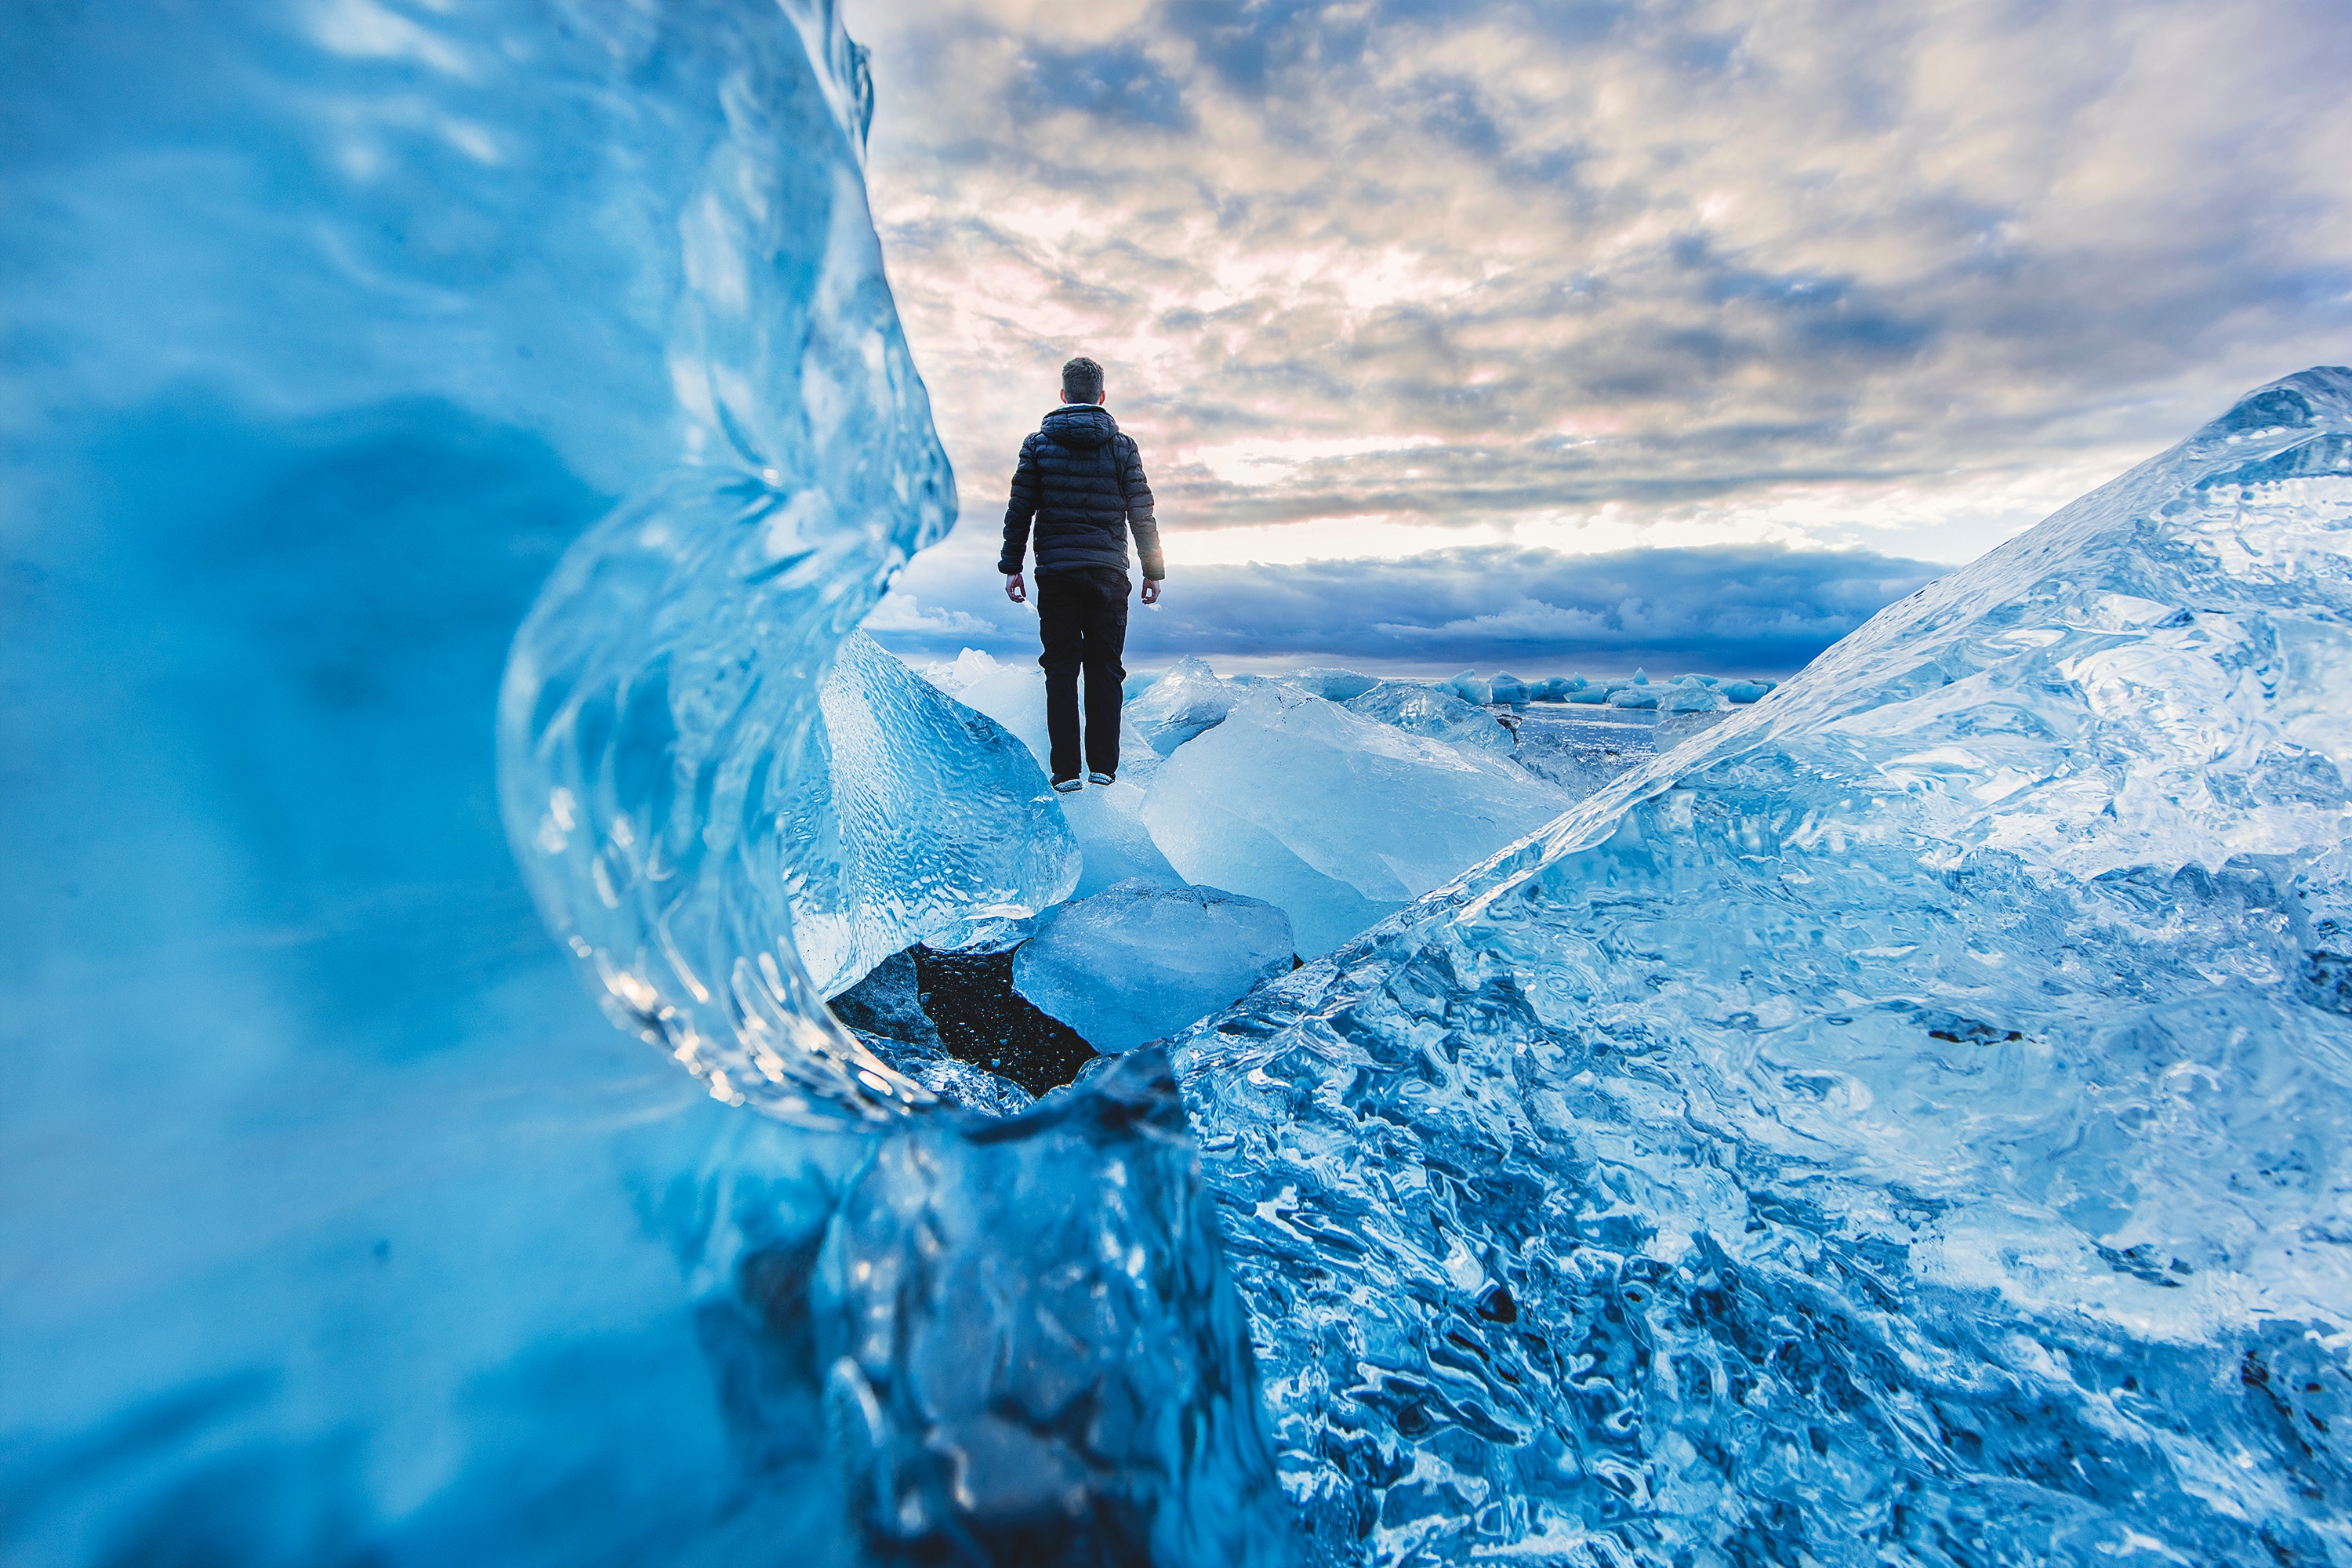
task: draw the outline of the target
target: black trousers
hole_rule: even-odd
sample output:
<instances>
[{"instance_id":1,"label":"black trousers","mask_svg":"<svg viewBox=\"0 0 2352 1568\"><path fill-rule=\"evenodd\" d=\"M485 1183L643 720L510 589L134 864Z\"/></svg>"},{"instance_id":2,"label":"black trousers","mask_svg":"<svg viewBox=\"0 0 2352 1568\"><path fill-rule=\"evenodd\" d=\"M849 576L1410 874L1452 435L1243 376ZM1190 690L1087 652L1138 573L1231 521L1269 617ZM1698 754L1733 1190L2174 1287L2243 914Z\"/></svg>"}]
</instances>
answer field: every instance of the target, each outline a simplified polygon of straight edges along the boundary
<instances>
[{"instance_id":1,"label":"black trousers","mask_svg":"<svg viewBox=\"0 0 2352 1568\"><path fill-rule=\"evenodd\" d=\"M1124 674L1122 660L1130 585L1126 573L1108 568L1082 568L1039 574L1035 584L1043 650L1039 661L1045 674L1051 776L1056 781L1077 777L1081 772L1080 672L1085 674L1084 758L1086 770L1115 774L1119 763L1119 727Z\"/></svg>"}]
</instances>

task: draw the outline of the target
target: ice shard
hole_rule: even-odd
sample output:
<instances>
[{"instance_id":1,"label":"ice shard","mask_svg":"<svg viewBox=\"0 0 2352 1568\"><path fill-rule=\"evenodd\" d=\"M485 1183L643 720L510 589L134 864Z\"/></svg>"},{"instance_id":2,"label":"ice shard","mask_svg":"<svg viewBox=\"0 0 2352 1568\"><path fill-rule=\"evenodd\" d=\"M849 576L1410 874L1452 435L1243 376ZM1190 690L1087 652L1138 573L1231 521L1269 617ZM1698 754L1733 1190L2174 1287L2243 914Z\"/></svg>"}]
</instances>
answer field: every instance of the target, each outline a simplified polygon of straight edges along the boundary
<instances>
[{"instance_id":1,"label":"ice shard","mask_svg":"<svg viewBox=\"0 0 2352 1568\"><path fill-rule=\"evenodd\" d=\"M777 815L785 864L778 893L786 900L793 942L819 994L846 990L879 962L919 942L942 948L960 945L980 923L1025 916L1068 897L1080 879L1080 850L1044 776L1024 742L986 716L951 700L860 632L845 640L820 689L820 721L810 729L810 755L792 763L790 801Z\"/></svg>"},{"instance_id":2,"label":"ice shard","mask_svg":"<svg viewBox=\"0 0 2352 1568\"><path fill-rule=\"evenodd\" d=\"M1287 916L1271 904L1209 887L1168 888L1137 878L1081 900L1054 908L1036 921L1035 934L1018 950L1013 972L1013 989L1041 1011L1070 1026L1099 1052L1119 1052L1160 1039L1238 999L1258 983L1294 967L1293 936Z\"/></svg>"},{"instance_id":3,"label":"ice shard","mask_svg":"<svg viewBox=\"0 0 2352 1568\"><path fill-rule=\"evenodd\" d=\"M1879 616L1776 692L1599 792L1522 846L1184 1037L1177 1052L1265 1366L1290 1485L1327 1552L1374 1563L2352 1563L2352 1471L2340 1432L2352 1381L2352 1042L2346 830L2352 810L2352 371L2321 368L2263 387L2193 437Z\"/></svg>"},{"instance_id":4,"label":"ice shard","mask_svg":"<svg viewBox=\"0 0 2352 1568\"><path fill-rule=\"evenodd\" d=\"M1569 795L1484 750L1413 735L1286 686L1268 684L1248 689L1220 725L1184 744L1161 764L1144 804L1143 817L1156 842L1185 879L1263 899L1289 914L1301 954L1319 954L1549 819L1569 805Z\"/></svg>"}]
</instances>

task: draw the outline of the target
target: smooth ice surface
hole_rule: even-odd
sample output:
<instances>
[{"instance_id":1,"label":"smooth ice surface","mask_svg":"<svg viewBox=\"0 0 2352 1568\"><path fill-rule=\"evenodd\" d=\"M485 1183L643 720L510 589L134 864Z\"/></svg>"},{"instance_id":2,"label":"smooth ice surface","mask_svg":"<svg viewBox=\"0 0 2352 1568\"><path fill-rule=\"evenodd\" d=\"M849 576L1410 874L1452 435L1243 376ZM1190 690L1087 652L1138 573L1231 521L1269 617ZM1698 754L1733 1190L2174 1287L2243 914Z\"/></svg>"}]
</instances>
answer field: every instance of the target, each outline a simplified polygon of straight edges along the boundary
<instances>
[{"instance_id":1,"label":"smooth ice surface","mask_svg":"<svg viewBox=\"0 0 2352 1568\"><path fill-rule=\"evenodd\" d=\"M1219 679L1206 660L1188 656L1126 705L1126 721L1135 726L1159 756L1168 756L1186 742L1221 723L1238 695L1233 688Z\"/></svg>"},{"instance_id":2,"label":"smooth ice surface","mask_svg":"<svg viewBox=\"0 0 2352 1568\"><path fill-rule=\"evenodd\" d=\"M1290 920L1274 905L1210 887L1169 888L1140 878L1045 912L1013 962L1013 989L1042 1011L1067 1024L1098 1051L1117 1052L1164 1037L1238 999L1258 983L1292 968L1293 941Z\"/></svg>"},{"instance_id":3,"label":"smooth ice surface","mask_svg":"<svg viewBox=\"0 0 2352 1568\"><path fill-rule=\"evenodd\" d=\"M1079 875L1068 896L1087 898L1121 881L1139 877L1174 887L1184 881L1154 842L1141 817L1145 795L1160 760L1132 722L1122 718L1121 763L1117 782L1108 786L1088 784L1079 792L1050 795L1083 856ZM1027 746L1040 770L1051 764L1043 672L1032 665L996 668L963 687L958 700L995 720Z\"/></svg>"},{"instance_id":4,"label":"smooth ice surface","mask_svg":"<svg viewBox=\"0 0 2352 1568\"><path fill-rule=\"evenodd\" d=\"M1384 680L1343 701L1349 711L1412 733L1508 755L1515 744L1513 734L1489 712L1450 691L1406 681Z\"/></svg>"},{"instance_id":5,"label":"smooth ice surface","mask_svg":"<svg viewBox=\"0 0 2352 1568\"><path fill-rule=\"evenodd\" d=\"M1301 954L1318 954L1541 825L1568 806L1570 797L1496 755L1404 732L1287 687L1268 684L1247 690L1221 725L1184 745L1162 763L1142 810L1154 839L1187 881L1233 889L1276 904L1290 916Z\"/></svg>"},{"instance_id":6,"label":"smooth ice surface","mask_svg":"<svg viewBox=\"0 0 2352 1568\"><path fill-rule=\"evenodd\" d=\"M2352 788L2352 372L2323 369L2259 391L2193 437L1879 616L1782 688L1585 801L1522 847L1178 1042L1178 1055L1264 1361L1289 1483L1328 1552L1381 1562L1955 1563L2352 1562L2352 1474L2341 1436L2352 1392L2352 1019L2345 836Z\"/></svg>"}]
</instances>

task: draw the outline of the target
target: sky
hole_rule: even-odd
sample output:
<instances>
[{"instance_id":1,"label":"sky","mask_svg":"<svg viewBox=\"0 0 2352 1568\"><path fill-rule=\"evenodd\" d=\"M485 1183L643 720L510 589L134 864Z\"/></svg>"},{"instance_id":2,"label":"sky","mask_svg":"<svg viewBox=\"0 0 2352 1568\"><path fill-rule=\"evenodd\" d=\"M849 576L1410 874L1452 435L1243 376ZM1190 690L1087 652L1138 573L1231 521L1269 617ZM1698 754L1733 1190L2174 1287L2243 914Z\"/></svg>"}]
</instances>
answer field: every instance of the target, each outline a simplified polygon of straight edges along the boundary
<instances>
[{"instance_id":1,"label":"sky","mask_svg":"<svg viewBox=\"0 0 2352 1568\"><path fill-rule=\"evenodd\" d=\"M877 100L867 179L892 284L961 493L956 533L911 565L867 625L908 656L1034 649L1034 613L1006 604L993 564L1014 455L1056 397L1062 360L1083 352L1106 364L1111 412L1139 442L1158 500L1170 574L1164 605L1130 613L1130 668L1199 652L1224 670L1330 662L1388 669L1619 673L1656 662L1720 673L1786 673L1895 600L2186 435L2255 384L2352 355L2352 37L2341 0L1860 4L1832 0L1613 4L1594 0L845 0L850 31L871 49Z\"/></svg>"}]
</instances>

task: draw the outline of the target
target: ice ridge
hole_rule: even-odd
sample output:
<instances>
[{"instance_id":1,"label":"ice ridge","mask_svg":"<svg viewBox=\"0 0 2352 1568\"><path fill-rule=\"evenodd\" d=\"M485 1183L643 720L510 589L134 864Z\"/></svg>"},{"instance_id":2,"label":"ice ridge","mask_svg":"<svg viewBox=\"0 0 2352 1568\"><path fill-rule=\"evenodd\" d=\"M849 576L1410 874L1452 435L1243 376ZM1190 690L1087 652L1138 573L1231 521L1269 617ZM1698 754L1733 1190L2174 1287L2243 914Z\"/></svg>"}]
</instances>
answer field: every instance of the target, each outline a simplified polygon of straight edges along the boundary
<instances>
[{"instance_id":1,"label":"ice ridge","mask_svg":"<svg viewBox=\"0 0 2352 1568\"><path fill-rule=\"evenodd\" d=\"M1181 1039L1176 1053L1264 1368L1289 1486L1326 1552L1368 1562L1742 1563L2352 1562L2352 1468L2336 1433L2352 1384L2352 1047L2344 835L2352 803L2352 371L2317 368L2261 389L2193 437L1876 617L1774 694L1605 787L1514 849Z\"/></svg>"}]
</instances>

